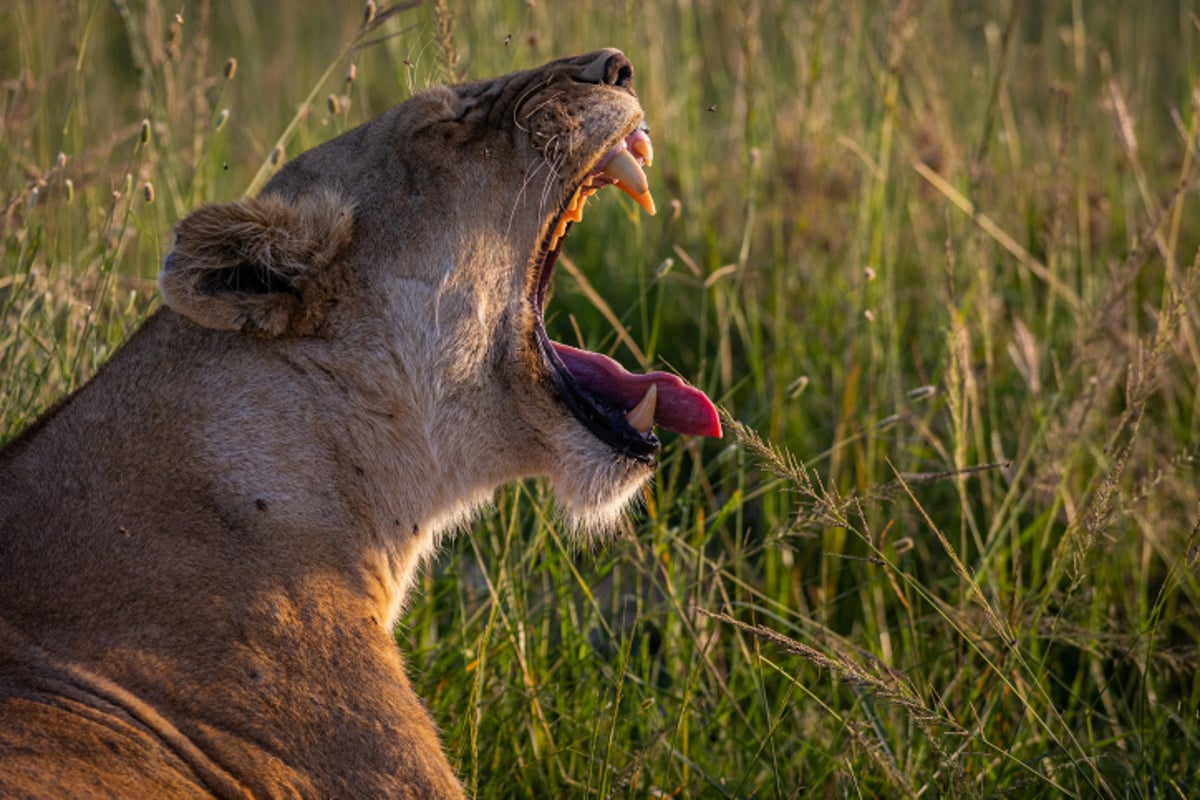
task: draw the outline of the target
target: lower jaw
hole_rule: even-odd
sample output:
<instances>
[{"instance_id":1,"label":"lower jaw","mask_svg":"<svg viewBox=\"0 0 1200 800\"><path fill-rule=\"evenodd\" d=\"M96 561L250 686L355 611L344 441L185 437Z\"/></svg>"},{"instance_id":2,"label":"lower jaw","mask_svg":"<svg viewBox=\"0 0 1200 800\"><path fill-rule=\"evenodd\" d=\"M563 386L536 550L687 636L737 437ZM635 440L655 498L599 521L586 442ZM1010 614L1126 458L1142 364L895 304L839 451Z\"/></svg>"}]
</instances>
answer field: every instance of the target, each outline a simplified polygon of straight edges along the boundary
<instances>
[{"instance_id":1,"label":"lower jaw","mask_svg":"<svg viewBox=\"0 0 1200 800\"><path fill-rule=\"evenodd\" d=\"M641 434L626 425L624 431L619 423L624 421L620 410L609 406L605 401L590 394L571 378L555 352L539 320L536 333L538 349L547 365L554 388L559 398L579 423L601 442L610 447L621 457L648 464L655 462L661 443L653 433Z\"/></svg>"}]
</instances>

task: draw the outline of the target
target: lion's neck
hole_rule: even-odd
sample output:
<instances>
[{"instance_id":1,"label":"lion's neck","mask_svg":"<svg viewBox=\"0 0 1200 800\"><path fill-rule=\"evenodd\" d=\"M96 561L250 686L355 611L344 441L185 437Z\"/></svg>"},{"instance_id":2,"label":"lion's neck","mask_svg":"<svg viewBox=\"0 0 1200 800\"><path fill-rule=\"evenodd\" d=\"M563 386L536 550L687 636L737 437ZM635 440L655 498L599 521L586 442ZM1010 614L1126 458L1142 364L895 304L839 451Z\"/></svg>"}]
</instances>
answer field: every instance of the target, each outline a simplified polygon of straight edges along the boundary
<instances>
[{"instance_id":1,"label":"lion's neck","mask_svg":"<svg viewBox=\"0 0 1200 800\"><path fill-rule=\"evenodd\" d=\"M400 614L416 573L448 532L466 523L499 482L487 473L448 470L464 453L440 451L431 438L439 426L413 404L396 403L386 368L357 370L382 376L375 388L350 385L315 345L277 357L222 346L223 334L200 331L166 310L149 321L92 382L41 424L41 433L7 450L0 459L25 479L0 499L0 521L5 529L32 531L21 549L3 553L3 573L22 576L0 600L83 620L104 614L108 631L121 623L169 625L182 614L220 614L226 598L241 600L269 590L267 578L299 588L313 572L336 575L350 597L388 632ZM121 475L121 491L114 494L98 476ZM63 592L67 585L84 585L84 591ZM353 610L329 607L332 616ZM163 497L173 500L165 517Z\"/></svg>"},{"instance_id":2,"label":"lion's neck","mask_svg":"<svg viewBox=\"0 0 1200 800\"><path fill-rule=\"evenodd\" d=\"M238 776L271 759L241 755L251 740L272 758L333 774L364 756L327 747L319 752L283 752L297 742L327 742L329 729L349 744L384 729L397 751L379 752L380 776L413 751L440 755L433 727L407 683L390 633L421 563L433 551L440 536L466 520L487 491L480 487L456 501L461 485L448 485L429 459L420 420L410 434L395 412L348 399L339 382L302 354L251 374L207 337L181 350L177 319L153 319L97 378L41 425L41 430L0 455L0 523L6 544L0 552L0 618L16 630L36 632L37 658L61 661L67 677L93 674L97 685L117 684ZM428 769L448 786L454 781L443 758ZM241 730L245 719L258 719L258 732ZM260 731L290 732L268 742ZM157 372L149 384L138 375Z\"/></svg>"}]
</instances>

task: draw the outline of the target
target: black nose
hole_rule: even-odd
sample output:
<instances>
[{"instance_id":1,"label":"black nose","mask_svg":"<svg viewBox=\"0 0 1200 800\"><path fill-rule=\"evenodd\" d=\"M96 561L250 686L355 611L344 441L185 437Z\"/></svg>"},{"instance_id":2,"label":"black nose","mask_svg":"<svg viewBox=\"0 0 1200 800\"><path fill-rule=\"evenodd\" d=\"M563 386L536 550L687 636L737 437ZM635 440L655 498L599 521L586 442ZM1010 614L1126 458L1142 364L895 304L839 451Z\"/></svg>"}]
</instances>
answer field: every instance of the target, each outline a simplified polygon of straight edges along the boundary
<instances>
[{"instance_id":1,"label":"black nose","mask_svg":"<svg viewBox=\"0 0 1200 800\"><path fill-rule=\"evenodd\" d=\"M604 66L604 83L618 87L627 89L632 87L634 69L631 63L623 53L618 52L608 57Z\"/></svg>"},{"instance_id":2,"label":"black nose","mask_svg":"<svg viewBox=\"0 0 1200 800\"><path fill-rule=\"evenodd\" d=\"M630 61L621 51L611 48L599 52L594 59L584 67L580 74L580 79L585 82L603 84L631 90L632 86L634 70Z\"/></svg>"}]
</instances>

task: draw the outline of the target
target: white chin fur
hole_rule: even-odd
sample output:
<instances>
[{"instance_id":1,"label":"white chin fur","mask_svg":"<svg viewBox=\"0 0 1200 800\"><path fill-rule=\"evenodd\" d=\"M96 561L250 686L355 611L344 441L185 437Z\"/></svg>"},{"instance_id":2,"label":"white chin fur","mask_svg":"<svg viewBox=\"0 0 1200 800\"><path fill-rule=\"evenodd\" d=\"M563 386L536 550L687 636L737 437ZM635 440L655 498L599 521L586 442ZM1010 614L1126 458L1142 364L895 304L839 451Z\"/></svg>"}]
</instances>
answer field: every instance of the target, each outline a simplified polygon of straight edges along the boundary
<instances>
[{"instance_id":1,"label":"white chin fur","mask_svg":"<svg viewBox=\"0 0 1200 800\"><path fill-rule=\"evenodd\" d=\"M570 526L582 535L600 536L614 531L629 509L641 500L640 488L653 476L655 465L620 457L588 432L580 431L572 435L561 451L559 467L550 480L559 509Z\"/></svg>"}]
</instances>

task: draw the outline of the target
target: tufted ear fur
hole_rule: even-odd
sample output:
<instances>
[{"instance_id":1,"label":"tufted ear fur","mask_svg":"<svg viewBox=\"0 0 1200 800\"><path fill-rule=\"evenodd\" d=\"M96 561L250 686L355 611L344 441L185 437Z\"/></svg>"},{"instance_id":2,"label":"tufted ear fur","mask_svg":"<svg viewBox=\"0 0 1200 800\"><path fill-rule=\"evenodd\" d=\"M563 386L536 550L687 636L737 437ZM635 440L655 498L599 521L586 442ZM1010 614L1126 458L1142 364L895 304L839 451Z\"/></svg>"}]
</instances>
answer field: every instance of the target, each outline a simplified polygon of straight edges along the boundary
<instances>
[{"instance_id":1,"label":"tufted ear fur","mask_svg":"<svg viewBox=\"0 0 1200 800\"><path fill-rule=\"evenodd\" d=\"M319 327L331 286L329 268L351 239L353 227L352 206L339 194L331 190L289 201L275 195L201 207L177 223L175 249L167 256L157 281L166 305L195 323L215 329L276 335L310 333Z\"/></svg>"}]
</instances>

